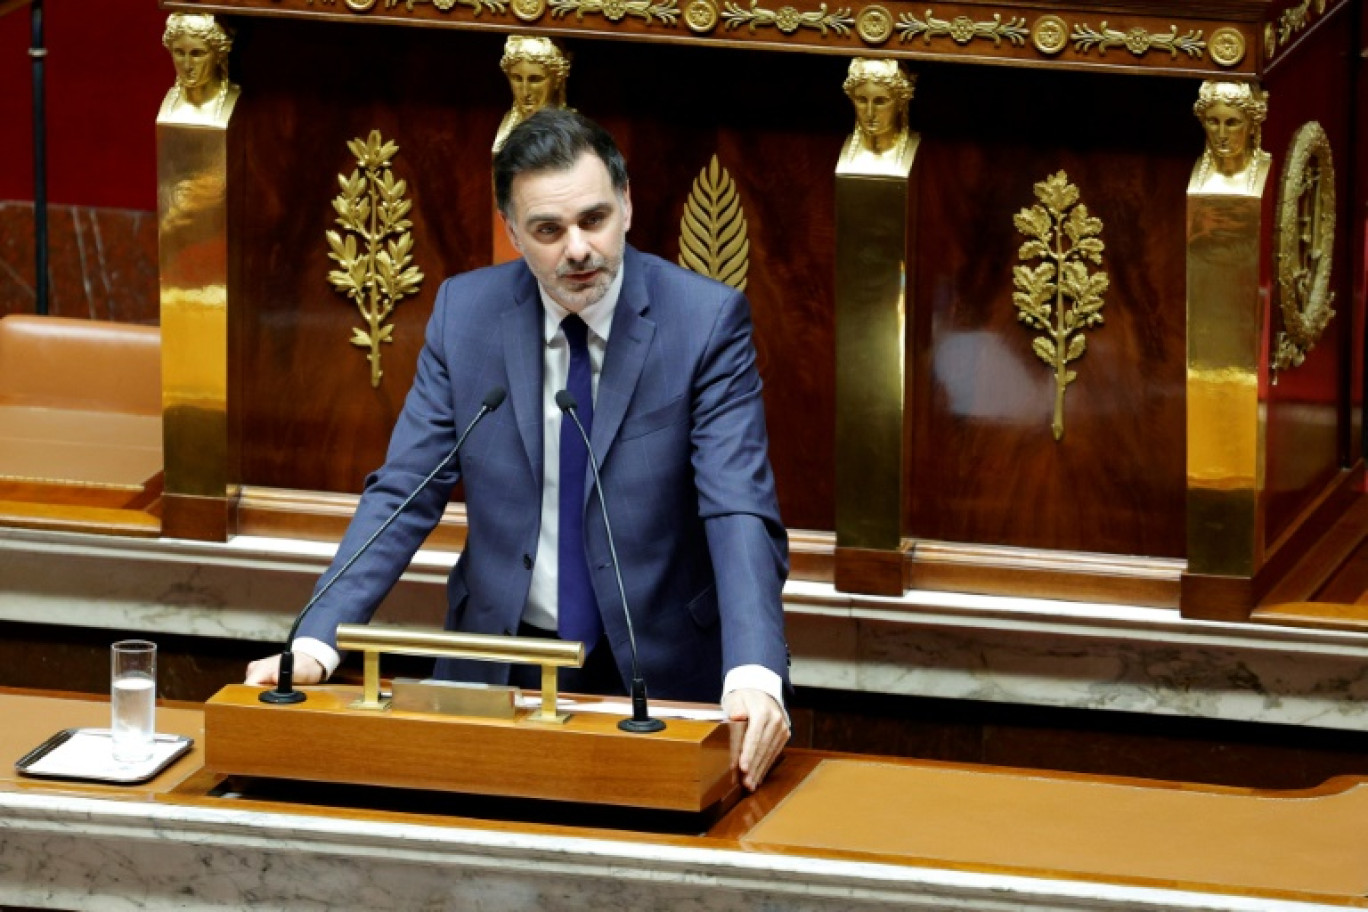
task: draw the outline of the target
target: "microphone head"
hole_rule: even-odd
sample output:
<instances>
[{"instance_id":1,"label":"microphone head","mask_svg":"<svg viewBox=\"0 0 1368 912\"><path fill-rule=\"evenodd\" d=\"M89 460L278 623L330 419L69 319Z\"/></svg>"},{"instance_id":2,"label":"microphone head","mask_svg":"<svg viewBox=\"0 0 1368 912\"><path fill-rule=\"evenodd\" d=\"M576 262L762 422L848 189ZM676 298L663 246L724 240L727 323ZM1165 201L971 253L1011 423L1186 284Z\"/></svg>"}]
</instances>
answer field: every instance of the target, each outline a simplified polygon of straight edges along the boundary
<instances>
[{"instance_id":1,"label":"microphone head","mask_svg":"<svg viewBox=\"0 0 1368 912\"><path fill-rule=\"evenodd\" d=\"M489 411L493 411L500 407L506 397L506 390L502 387L495 387L488 391L482 402L484 408Z\"/></svg>"},{"instance_id":2,"label":"microphone head","mask_svg":"<svg viewBox=\"0 0 1368 912\"><path fill-rule=\"evenodd\" d=\"M564 412L566 412L577 409L577 401L573 394L566 390L561 390L555 394L555 401L557 406Z\"/></svg>"}]
</instances>

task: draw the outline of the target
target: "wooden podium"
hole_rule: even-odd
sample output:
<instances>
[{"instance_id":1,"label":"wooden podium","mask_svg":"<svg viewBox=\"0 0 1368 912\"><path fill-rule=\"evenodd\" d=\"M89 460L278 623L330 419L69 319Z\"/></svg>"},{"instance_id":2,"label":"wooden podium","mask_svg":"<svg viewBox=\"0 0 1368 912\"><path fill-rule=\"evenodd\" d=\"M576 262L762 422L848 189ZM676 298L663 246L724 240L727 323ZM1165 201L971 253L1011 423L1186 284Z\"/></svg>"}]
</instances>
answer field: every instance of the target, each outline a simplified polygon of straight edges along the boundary
<instances>
[{"instance_id":1,"label":"wooden podium","mask_svg":"<svg viewBox=\"0 0 1368 912\"><path fill-rule=\"evenodd\" d=\"M629 734L617 729L618 715L593 712L573 713L563 725L535 721L531 712L521 712L511 721L398 710L375 711L350 709L361 693L361 687L325 685L305 688L307 701L289 706L260 703L261 688L230 684L205 703L205 766L217 773L344 784L393 787L698 813L727 807L739 796L740 787L730 769L730 723L670 719L661 733ZM631 714L625 701L623 715Z\"/></svg>"}]
</instances>

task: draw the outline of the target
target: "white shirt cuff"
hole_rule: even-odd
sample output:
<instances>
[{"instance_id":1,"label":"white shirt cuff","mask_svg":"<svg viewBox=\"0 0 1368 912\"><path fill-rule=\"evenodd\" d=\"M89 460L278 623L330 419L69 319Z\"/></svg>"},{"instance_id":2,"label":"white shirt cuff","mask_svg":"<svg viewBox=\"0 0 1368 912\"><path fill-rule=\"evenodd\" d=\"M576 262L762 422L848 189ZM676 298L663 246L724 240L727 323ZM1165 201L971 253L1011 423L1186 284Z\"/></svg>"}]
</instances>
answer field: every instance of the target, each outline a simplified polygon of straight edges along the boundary
<instances>
[{"instance_id":1,"label":"white shirt cuff","mask_svg":"<svg viewBox=\"0 0 1368 912\"><path fill-rule=\"evenodd\" d=\"M331 677L341 663L341 657L337 651L327 644L314 638L306 637L299 637L294 640L291 647L294 652L303 654L319 662L324 668L324 681Z\"/></svg>"},{"instance_id":2,"label":"white shirt cuff","mask_svg":"<svg viewBox=\"0 0 1368 912\"><path fill-rule=\"evenodd\" d=\"M779 675L762 665L742 665L729 670L724 678L723 697L736 690L745 689L759 690L773 698L784 714L785 721L791 730L792 726L782 695L783 683Z\"/></svg>"}]
</instances>

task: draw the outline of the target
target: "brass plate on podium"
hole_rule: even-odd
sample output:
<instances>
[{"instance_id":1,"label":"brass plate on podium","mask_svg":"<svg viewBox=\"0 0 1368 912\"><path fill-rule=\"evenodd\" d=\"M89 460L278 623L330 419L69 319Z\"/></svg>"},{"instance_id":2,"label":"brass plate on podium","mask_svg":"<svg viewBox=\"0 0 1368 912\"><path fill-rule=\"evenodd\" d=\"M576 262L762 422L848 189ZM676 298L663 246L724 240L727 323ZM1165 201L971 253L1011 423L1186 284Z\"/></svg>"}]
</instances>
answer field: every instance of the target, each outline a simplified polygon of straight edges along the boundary
<instances>
[{"instance_id":1,"label":"brass plate on podium","mask_svg":"<svg viewBox=\"0 0 1368 912\"><path fill-rule=\"evenodd\" d=\"M295 705L269 705L258 700L262 688L231 684L205 702L205 767L222 774L344 784L406 788L699 813L736 798L740 788L730 770L730 724L670 719L662 732L632 735L618 730L619 715L586 712L576 714L562 726L533 722L525 711L512 720L463 717L396 710L377 712L348 709L360 697L360 687L324 685L301 688L309 699Z\"/></svg>"}]
</instances>

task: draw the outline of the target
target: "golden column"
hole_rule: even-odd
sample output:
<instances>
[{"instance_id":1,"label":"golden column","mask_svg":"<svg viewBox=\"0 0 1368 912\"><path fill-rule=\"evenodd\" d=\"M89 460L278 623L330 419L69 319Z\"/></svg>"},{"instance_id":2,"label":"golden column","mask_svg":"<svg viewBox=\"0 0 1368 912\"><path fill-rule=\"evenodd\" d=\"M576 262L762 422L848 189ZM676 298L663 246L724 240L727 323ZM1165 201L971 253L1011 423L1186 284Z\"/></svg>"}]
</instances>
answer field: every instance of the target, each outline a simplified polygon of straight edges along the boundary
<instances>
[{"instance_id":1,"label":"golden column","mask_svg":"<svg viewBox=\"0 0 1368 912\"><path fill-rule=\"evenodd\" d=\"M1267 289L1260 286L1260 276L1270 274L1267 252L1262 244L1264 200L1271 159L1260 147L1261 125L1267 115L1267 93L1248 83L1208 81L1202 84L1194 109L1206 133L1206 148L1193 170L1187 193L1187 549L1189 576L1250 578L1258 571L1266 551L1261 500L1264 491L1267 369Z\"/></svg>"},{"instance_id":2,"label":"golden column","mask_svg":"<svg viewBox=\"0 0 1368 912\"><path fill-rule=\"evenodd\" d=\"M227 417L228 354L228 127L240 90L228 80L228 58L233 39L210 15L170 14L163 39L175 65L176 82L164 100L157 118L158 206L165 484L162 535L209 540L226 540L229 531L230 477Z\"/></svg>"},{"instance_id":3,"label":"golden column","mask_svg":"<svg viewBox=\"0 0 1368 912\"><path fill-rule=\"evenodd\" d=\"M915 198L911 176L920 137L907 126L907 108L913 94L914 80L894 59L853 59L843 87L855 108L856 127L843 149L836 170L836 587L841 590L893 595L903 592L902 497L905 368L908 227L915 223Z\"/></svg>"}]
</instances>

